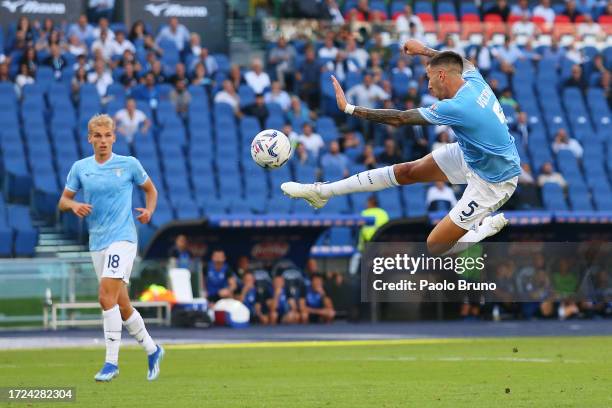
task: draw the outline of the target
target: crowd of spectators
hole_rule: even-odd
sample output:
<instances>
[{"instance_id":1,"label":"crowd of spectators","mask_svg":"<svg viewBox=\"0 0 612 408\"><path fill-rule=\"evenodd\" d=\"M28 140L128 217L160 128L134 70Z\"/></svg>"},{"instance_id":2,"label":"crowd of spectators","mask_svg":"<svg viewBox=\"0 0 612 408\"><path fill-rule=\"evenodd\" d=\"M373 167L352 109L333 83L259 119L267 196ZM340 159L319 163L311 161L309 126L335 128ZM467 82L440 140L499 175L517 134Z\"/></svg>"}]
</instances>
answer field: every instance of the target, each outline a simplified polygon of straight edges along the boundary
<instances>
[{"instance_id":1,"label":"crowd of spectators","mask_svg":"<svg viewBox=\"0 0 612 408\"><path fill-rule=\"evenodd\" d=\"M309 260L304 271L297 268L293 262L285 260L278 261L273 265L261 265L252 261L246 255L236 259L235 268L230 264L224 251L220 249L213 250L208 261L199 259L190 251L188 239L183 235L178 235L169 253L169 266L189 269L194 277L194 285L200 285L196 292L206 298L212 306L221 299L236 299L243 303L251 312L251 321L266 325L309 323L329 323L333 321L336 314L333 301L327 292L326 287L342 285L342 276L335 274L322 274L315 259Z\"/></svg>"}]
</instances>

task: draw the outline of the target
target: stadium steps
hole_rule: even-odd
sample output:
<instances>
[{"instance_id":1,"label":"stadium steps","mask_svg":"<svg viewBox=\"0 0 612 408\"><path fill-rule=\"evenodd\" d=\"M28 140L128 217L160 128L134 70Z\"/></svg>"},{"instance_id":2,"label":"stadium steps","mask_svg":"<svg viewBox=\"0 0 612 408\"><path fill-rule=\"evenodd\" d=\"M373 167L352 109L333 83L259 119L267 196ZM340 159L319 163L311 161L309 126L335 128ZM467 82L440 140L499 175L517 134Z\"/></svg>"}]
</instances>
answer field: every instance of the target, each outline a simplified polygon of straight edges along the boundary
<instances>
[{"instance_id":1,"label":"stadium steps","mask_svg":"<svg viewBox=\"0 0 612 408\"><path fill-rule=\"evenodd\" d=\"M87 246L82 244L72 235L63 231L60 227L46 223L39 226L39 240L38 244L35 248L35 257L42 258L56 257L59 258L85 258L90 259L90 257ZM34 221L35 225L39 221ZM44 221L40 221L42 224Z\"/></svg>"}]
</instances>

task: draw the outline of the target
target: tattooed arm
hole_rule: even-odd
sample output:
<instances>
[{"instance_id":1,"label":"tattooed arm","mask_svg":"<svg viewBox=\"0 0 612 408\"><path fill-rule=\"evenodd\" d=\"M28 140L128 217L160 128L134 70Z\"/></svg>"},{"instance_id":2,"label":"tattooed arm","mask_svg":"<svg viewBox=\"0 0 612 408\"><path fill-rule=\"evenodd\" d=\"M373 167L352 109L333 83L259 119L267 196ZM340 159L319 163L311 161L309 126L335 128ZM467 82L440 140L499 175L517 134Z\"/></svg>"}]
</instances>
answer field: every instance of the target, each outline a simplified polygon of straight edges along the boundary
<instances>
[{"instance_id":1,"label":"tattooed arm","mask_svg":"<svg viewBox=\"0 0 612 408\"><path fill-rule=\"evenodd\" d=\"M372 109L359 106L356 106L351 114L354 116L376 122L394 126L411 125L427 125L429 124L420 114L417 109L413 109L405 111L390 109ZM335 91L338 106L341 111L345 111L347 104L346 98L341 86L337 80L333 75L331 77Z\"/></svg>"}]
</instances>

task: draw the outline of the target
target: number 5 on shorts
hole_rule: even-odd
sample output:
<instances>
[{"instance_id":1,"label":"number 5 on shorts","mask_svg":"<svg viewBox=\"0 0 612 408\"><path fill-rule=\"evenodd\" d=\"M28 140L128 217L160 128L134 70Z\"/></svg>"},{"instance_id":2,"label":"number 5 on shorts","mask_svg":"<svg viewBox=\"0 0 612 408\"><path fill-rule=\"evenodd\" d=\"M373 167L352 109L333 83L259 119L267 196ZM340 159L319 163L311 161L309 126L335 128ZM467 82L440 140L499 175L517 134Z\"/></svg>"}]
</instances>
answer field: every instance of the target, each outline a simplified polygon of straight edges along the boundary
<instances>
[{"instance_id":1,"label":"number 5 on shorts","mask_svg":"<svg viewBox=\"0 0 612 408\"><path fill-rule=\"evenodd\" d=\"M108 257L108 261L107 268L117 268L119 267L120 257L119 255L110 255L109 253Z\"/></svg>"},{"instance_id":2,"label":"number 5 on shorts","mask_svg":"<svg viewBox=\"0 0 612 408\"><path fill-rule=\"evenodd\" d=\"M466 218L461 217L463 221L472 215L477 207L479 207L478 203L474 202L476 201L472 201L467 204L469 211L467 210L462 211L460 214Z\"/></svg>"}]
</instances>

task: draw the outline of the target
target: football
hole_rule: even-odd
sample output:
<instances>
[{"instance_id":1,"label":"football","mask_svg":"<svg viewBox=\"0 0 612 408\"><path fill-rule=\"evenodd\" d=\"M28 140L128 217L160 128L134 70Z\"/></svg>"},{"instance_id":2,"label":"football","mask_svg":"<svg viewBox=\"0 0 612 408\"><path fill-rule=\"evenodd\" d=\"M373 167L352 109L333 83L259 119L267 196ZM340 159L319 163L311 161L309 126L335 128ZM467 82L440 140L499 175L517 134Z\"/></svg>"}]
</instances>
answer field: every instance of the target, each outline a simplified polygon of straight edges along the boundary
<instances>
[{"instance_id":1,"label":"football","mask_svg":"<svg viewBox=\"0 0 612 408\"><path fill-rule=\"evenodd\" d=\"M267 169L275 169L281 167L288 161L292 154L291 142L285 134L277 130L272 129L268 129L262 131L255 136L251 144L251 155L254 161L260 166Z\"/></svg>"}]
</instances>

